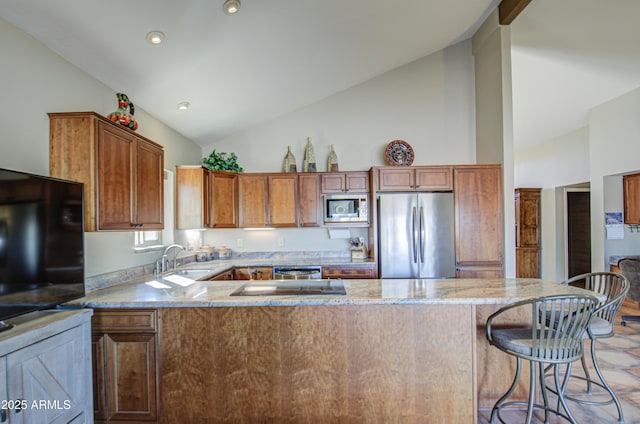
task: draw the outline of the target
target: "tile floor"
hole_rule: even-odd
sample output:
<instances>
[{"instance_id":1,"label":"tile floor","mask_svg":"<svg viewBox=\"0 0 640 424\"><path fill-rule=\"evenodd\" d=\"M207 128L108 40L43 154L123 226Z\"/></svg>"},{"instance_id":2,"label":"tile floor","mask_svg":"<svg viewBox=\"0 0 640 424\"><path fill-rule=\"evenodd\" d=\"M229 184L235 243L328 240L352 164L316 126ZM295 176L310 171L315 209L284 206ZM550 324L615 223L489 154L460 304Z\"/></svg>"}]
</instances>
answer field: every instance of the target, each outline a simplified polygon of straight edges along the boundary
<instances>
[{"instance_id":1,"label":"tile floor","mask_svg":"<svg viewBox=\"0 0 640 424\"><path fill-rule=\"evenodd\" d=\"M597 340L596 350L601 370L610 385L616 393L621 403L626 424L640 424L640 322L628 322L626 327L620 326L620 317L615 328L616 335L610 338ZM586 406L569 401L568 405L578 423L617 423L617 410L613 404L604 406ZM503 412L502 417L507 423L520 423L525 421L526 410L514 412ZM640 310L626 303L618 315L640 315ZM491 410L481 410L478 419L478 424L484 424L488 422ZM606 394L602 389L594 388L592 400L607 399ZM537 410L533 415L538 418L532 422L544 422L544 413ZM569 422L556 416L551 416L551 424ZM574 363L574 373L582 372L580 363ZM570 384L578 390L581 386L577 382ZM590 367L591 374L595 377L595 371ZM590 349L587 341L585 348ZM551 397L551 402L554 402L555 397Z\"/></svg>"}]
</instances>

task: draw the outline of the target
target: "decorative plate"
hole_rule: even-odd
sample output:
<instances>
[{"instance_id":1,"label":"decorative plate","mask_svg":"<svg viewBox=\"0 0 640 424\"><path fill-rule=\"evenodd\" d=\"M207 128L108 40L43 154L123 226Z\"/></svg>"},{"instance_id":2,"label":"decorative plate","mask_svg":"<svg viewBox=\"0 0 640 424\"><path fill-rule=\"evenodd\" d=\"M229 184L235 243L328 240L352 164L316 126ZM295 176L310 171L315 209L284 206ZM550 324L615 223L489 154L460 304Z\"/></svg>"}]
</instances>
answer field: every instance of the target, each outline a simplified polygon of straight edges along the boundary
<instances>
[{"instance_id":1,"label":"decorative plate","mask_svg":"<svg viewBox=\"0 0 640 424\"><path fill-rule=\"evenodd\" d=\"M386 160L389 165L400 166L409 166L413 164L414 158L414 152L411 146L406 142L402 140L392 140L387 146L385 150L385 154Z\"/></svg>"}]
</instances>

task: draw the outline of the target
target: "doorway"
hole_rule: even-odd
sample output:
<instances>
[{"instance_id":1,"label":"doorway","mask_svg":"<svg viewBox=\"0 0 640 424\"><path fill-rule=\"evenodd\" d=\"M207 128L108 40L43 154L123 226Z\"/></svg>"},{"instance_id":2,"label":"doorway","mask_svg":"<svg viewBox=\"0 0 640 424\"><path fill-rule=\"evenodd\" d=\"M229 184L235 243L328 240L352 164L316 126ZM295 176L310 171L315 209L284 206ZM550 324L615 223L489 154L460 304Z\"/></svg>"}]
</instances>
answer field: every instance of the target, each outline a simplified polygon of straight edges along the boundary
<instances>
[{"instance_id":1,"label":"doorway","mask_svg":"<svg viewBox=\"0 0 640 424\"><path fill-rule=\"evenodd\" d=\"M590 230L591 226L590 213L590 191L566 191L567 217L567 278L582 274L591 272L591 234Z\"/></svg>"}]
</instances>

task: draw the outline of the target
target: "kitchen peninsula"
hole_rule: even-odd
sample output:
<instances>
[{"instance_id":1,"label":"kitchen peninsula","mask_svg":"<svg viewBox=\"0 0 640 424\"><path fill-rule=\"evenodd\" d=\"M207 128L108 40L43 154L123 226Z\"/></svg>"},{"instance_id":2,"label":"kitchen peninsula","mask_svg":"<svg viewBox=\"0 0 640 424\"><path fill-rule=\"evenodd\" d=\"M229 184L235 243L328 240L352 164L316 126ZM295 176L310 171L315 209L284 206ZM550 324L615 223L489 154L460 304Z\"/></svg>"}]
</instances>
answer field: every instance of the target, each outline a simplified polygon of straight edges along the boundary
<instances>
[{"instance_id":1,"label":"kitchen peninsula","mask_svg":"<svg viewBox=\"0 0 640 424\"><path fill-rule=\"evenodd\" d=\"M484 332L486 317L500 306L523 299L547 295L583 292L579 289L535 279L361 280L343 280L347 295L259 296L229 296L244 283L237 281L198 281L185 288L161 278L154 282L138 281L93 292L74 303L95 309L95 315L120 313L154 318L139 325L150 328L158 336L153 339L158 353L151 375L157 382L147 395L157 395L150 404L159 413L155 418L164 422L391 422L395 421L477 423L477 407L490 407L510 383L515 365L505 354L488 346ZM118 375L118 389L126 391L126 375ZM514 321L527 322L526 317L514 317Z\"/></svg>"}]
</instances>

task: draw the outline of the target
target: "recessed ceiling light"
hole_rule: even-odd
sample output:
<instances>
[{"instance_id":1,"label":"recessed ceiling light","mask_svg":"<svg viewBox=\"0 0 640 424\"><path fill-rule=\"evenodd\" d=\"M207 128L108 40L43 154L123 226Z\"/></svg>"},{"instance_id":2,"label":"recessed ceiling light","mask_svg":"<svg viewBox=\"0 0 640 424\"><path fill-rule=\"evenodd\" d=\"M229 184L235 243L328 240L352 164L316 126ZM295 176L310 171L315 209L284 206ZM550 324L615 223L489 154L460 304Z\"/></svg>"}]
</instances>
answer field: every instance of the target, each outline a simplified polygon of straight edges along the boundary
<instances>
[{"instance_id":1,"label":"recessed ceiling light","mask_svg":"<svg viewBox=\"0 0 640 424\"><path fill-rule=\"evenodd\" d=\"M240 0L226 0L224 3L223 7L224 13L229 14L229 15L237 13L239 10L241 5Z\"/></svg>"},{"instance_id":2,"label":"recessed ceiling light","mask_svg":"<svg viewBox=\"0 0 640 424\"><path fill-rule=\"evenodd\" d=\"M183 102L179 102L177 106L178 110L186 110L190 107L190 103L185 101Z\"/></svg>"},{"instance_id":3,"label":"recessed ceiling light","mask_svg":"<svg viewBox=\"0 0 640 424\"><path fill-rule=\"evenodd\" d=\"M149 42L153 44L160 44L164 41L164 37L165 37L164 33L159 31L152 31L148 33L146 37Z\"/></svg>"}]
</instances>

